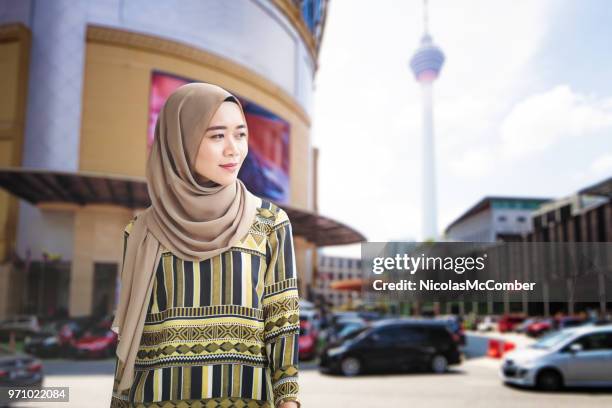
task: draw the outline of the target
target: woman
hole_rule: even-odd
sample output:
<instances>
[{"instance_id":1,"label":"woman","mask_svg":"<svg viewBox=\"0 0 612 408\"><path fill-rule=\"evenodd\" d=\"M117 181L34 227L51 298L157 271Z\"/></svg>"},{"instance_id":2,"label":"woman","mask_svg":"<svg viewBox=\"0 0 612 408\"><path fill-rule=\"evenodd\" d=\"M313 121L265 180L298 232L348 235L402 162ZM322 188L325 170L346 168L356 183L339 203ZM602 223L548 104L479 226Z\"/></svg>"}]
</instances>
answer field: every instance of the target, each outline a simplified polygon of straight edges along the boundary
<instances>
[{"instance_id":1,"label":"woman","mask_svg":"<svg viewBox=\"0 0 612 408\"><path fill-rule=\"evenodd\" d=\"M111 407L146 406L258 407L298 408L298 351L299 317L297 281L291 225L286 213L274 204L251 194L236 176L248 151L248 130L240 102L225 90L212 84L192 83L179 88L169 97L161 111L156 126L154 143L147 164L146 174L152 205L133 219L125 228L120 300L112 327L120 335Z\"/></svg>"}]
</instances>

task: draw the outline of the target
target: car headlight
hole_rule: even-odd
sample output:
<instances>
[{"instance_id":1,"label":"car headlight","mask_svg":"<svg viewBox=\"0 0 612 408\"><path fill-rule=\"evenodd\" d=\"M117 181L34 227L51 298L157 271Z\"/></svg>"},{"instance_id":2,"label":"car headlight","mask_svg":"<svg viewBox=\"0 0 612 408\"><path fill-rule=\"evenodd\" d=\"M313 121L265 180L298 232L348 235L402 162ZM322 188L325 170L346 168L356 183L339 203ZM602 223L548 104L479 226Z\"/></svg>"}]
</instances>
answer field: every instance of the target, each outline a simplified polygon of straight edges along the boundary
<instances>
[{"instance_id":1,"label":"car headlight","mask_svg":"<svg viewBox=\"0 0 612 408\"><path fill-rule=\"evenodd\" d=\"M341 354L347 351L347 347L343 345L341 346L335 347L328 349L327 354L331 357Z\"/></svg>"}]
</instances>

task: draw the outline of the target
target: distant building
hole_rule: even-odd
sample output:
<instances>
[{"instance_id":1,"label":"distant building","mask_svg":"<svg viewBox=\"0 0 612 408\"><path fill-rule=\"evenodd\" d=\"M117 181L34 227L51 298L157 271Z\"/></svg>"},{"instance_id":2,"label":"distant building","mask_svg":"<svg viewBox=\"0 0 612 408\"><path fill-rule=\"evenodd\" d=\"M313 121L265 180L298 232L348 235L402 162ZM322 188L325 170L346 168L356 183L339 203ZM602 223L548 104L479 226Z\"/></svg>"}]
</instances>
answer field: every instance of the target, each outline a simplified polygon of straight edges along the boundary
<instances>
[{"instance_id":1,"label":"distant building","mask_svg":"<svg viewBox=\"0 0 612 408\"><path fill-rule=\"evenodd\" d=\"M139 212L150 205L145 176L145 167L158 113L171 92L187 82L209 82L223 86L242 100L249 129L249 156L238 175L252 193L275 202L286 210L292 222L300 289L303 294L312 275L317 247L358 242L365 238L347 226L316 213L316 157L311 135L314 81L328 2L324 0L166 1L25 0L19 1L0 0L0 120L0 319L9 315L29 313L45 316L64 314L75 316L112 313L116 305L124 226Z\"/></svg>"},{"instance_id":2,"label":"distant building","mask_svg":"<svg viewBox=\"0 0 612 408\"><path fill-rule=\"evenodd\" d=\"M357 258L348 258L319 255L318 259L317 272L314 289L315 298L321 299L335 307L347 304L361 299L361 290L333 289L331 286L332 282L337 282L362 279L362 270L361 259Z\"/></svg>"},{"instance_id":3,"label":"distant building","mask_svg":"<svg viewBox=\"0 0 612 408\"><path fill-rule=\"evenodd\" d=\"M507 241L538 242L612 242L612 177L602 181L563 198L550 200L546 199L499 197L486 197L468 210L446 228L446 239L456 241L487 242ZM573 314L581 311L596 310L603 314L612 307L612 303L606 301L612 288L607 268L604 274L598 277L599 301L578 303L569 300L565 302L534 301L528 296L520 302L505 301L503 305L489 303L486 307L487 313L498 313L521 312L532 315L540 315L551 316L558 312ZM481 312L485 310L482 304L457 302L458 312L462 314L471 311Z\"/></svg>"},{"instance_id":4,"label":"distant building","mask_svg":"<svg viewBox=\"0 0 612 408\"><path fill-rule=\"evenodd\" d=\"M585 188L570 196L549 202L533 213L532 217L534 226L533 231L524 237L524 241L531 242L612 242L612 177ZM612 280L608 261L607 268L598 277L596 284L600 300L596 302L584 303L576 303L569 300L566 305L560 305L549 302L542 302L541 307L537 310L537 314L551 315L558 311L572 314L586 309L597 310L603 314L612 307L612 303L605 300L611 298L612 288Z\"/></svg>"},{"instance_id":5,"label":"distant building","mask_svg":"<svg viewBox=\"0 0 612 408\"><path fill-rule=\"evenodd\" d=\"M498 197L485 197L450 224L445 230L445 239L451 241L482 242L511 241L519 241L524 234L529 233L533 228L531 217L532 213L551 199L544 198Z\"/></svg>"},{"instance_id":6,"label":"distant building","mask_svg":"<svg viewBox=\"0 0 612 408\"><path fill-rule=\"evenodd\" d=\"M529 241L546 242L612 242L612 177L593 185L585 188L570 196L547 203L533 213L533 231L525 238Z\"/></svg>"}]
</instances>

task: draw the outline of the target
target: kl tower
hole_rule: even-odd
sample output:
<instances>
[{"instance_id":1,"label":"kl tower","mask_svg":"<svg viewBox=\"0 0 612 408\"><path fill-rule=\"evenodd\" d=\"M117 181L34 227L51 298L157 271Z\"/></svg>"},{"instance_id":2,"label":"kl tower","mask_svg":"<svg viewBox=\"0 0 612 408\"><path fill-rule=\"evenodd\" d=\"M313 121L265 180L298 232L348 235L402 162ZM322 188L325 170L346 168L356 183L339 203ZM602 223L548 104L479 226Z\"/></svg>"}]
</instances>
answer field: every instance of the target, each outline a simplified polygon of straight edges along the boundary
<instances>
[{"instance_id":1,"label":"kl tower","mask_svg":"<svg viewBox=\"0 0 612 408\"><path fill-rule=\"evenodd\" d=\"M437 239L437 209L436 196L434 142L433 109L433 83L437 78L445 59L443 52L433 42L428 30L427 0L424 0L424 33L419 47L411 59L410 66L417 80L421 85L422 90L423 110L422 122L423 132L422 181L422 240Z\"/></svg>"}]
</instances>

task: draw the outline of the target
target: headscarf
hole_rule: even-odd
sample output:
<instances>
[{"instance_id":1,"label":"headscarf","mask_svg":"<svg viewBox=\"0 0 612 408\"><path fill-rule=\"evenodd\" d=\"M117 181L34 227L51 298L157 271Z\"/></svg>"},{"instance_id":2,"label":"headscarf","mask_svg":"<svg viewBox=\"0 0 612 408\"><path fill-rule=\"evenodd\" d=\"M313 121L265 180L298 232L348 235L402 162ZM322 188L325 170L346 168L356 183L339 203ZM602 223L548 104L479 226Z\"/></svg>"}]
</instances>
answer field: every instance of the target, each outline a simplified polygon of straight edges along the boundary
<instances>
[{"instance_id":1,"label":"headscarf","mask_svg":"<svg viewBox=\"0 0 612 408\"><path fill-rule=\"evenodd\" d=\"M228 98L237 103L244 117L241 105L230 93L215 85L202 83L191 83L180 87L170 95L160 112L156 123L154 143L147 162L146 173L148 191L152 204L135 219L128 240L121 275L121 293L112 328L120 336L116 354L119 360L119 391L130 388L134 379L134 363L141 338L157 266L164 248L180 258L189 261L199 261L213 257L227 250L245 236L253 222L260 199L249 192L240 180L225 186L215 183L196 173L194 169L198 151L205 132L213 116L222 103Z\"/></svg>"}]
</instances>

